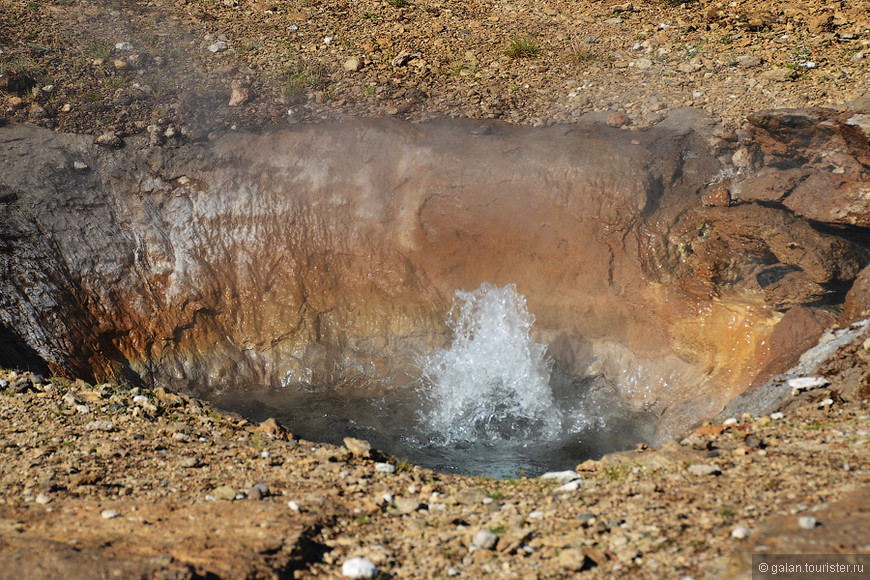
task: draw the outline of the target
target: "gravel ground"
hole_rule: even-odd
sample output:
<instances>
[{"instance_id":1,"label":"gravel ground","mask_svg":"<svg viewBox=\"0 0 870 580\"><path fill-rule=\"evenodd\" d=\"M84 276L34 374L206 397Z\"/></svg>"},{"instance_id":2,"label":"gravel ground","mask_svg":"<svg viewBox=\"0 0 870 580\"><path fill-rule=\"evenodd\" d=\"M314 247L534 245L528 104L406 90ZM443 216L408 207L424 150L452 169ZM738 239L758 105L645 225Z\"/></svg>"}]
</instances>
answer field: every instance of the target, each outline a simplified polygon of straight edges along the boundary
<instances>
[{"instance_id":1,"label":"gravel ground","mask_svg":"<svg viewBox=\"0 0 870 580\"><path fill-rule=\"evenodd\" d=\"M641 129L657 123L671 107L701 107L726 125L739 126L748 113L774 107L838 106L865 96L870 78L870 1L848 2L668 2L466 1L360 0L323 3L310 1L223 0L126 2L2 1L0 5L0 104L7 118L77 132L126 134L150 130L157 140L200 139L235 128L253 128L280 123L339 119L346 115L390 116L418 121L438 117L497 118L524 124L568 123L589 112L609 111L615 124Z\"/></svg>"},{"instance_id":2,"label":"gravel ground","mask_svg":"<svg viewBox=\"0 0 870 580\"><path fill-rule=\"evenodd\" d=\"M67 578L93 577L94 562L99 562L99 577L199 577L211 573L226 578L338 578L347 560L361 557L391 578L487 577L506 578L614 577L735 578L747 553L789 536L847 553L868 551L868 535L856 531L853 518L860 505L849 495L870 483L870 414L867 403L846 403L831 391L818 391L784 413L705 424L660 448L631 450L581 464L577 470L544 478L497 480L438 474L380 454L353 440L341 448L300 440L272 421L254 426L186 396L34 377L25 373L2 372L0 400L0 530L0 577ZM772 531L762 523L773 516L784 520ZM848 505L845 515L825 512L838 505ZM45 554L38 567L27 555Z\"/></svg>"}]
</instances>

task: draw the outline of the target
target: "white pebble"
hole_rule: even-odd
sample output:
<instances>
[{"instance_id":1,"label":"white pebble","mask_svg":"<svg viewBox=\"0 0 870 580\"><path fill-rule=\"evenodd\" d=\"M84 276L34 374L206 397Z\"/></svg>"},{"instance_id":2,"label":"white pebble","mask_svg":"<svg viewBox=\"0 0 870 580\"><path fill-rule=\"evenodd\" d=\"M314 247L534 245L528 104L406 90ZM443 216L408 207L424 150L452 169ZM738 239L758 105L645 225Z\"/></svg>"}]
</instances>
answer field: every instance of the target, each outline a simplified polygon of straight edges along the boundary
<instances>
[{"instance_id":1,"label":"white pebble","mask_svg":"<svg viewBox=\"0 0 870 580\"><path fill-rule=\"evenodd\" d=\"M581 489L583 485L583 481L578 479L567 483L556 488L555 492L573 492Z\"/></svg>"},{"instance_id":2,"label":"white pebble","mask_svg":"<svg viewBox=\"0 0 870 580\"><path fill-rule=\"evenodd\" d=\"M784 418L784 416L785 416L783 412L775 412L770 415L770 419L775 420L779 420Z\"/></svg>"},{"instance_id":3,"label":"white pebble","mask_svg":"<svg viewBox=\"0 0 870 580\"><path fill-rule=\"evenodd\" d=\"M129 42L120 42L115 45L116 50L125 51L133 50L133 45Z\"/></svg>"},{"instance_id":4,"label":"white pebble","mask_svg":"<svg viewBox=\"0 0 870 580\"><path fill-rule=\"evenodd\" d=\"M348 578L359 579L371 579L376 577L378 573L377 567L371 562L361 557L356 557L345 561L342 567L342 575Z\"/></svg>"},{"instance_id":5,"label":"white pebble","mask_svg":"<svg viewBox=\"0 0 870 580\"><path fill-rule=\"evenodd\" d=\"M288 502L288 508L297 513L298 513L302 510L301 509L298 503L292 500Z\"/></svg>"},{"instance_id":6,"label":"white pebble","mask_svg":"<svg viewBox=\"0 0 870 580\"><path fill-rule=\"evenodd\" d=\"M209 52L216 53L221 52L227 50L228 46L226 42L222 41L218 41L210 45L208 48Z\"/></svg>"},{"instance_id":7,"label":"white pebble","mask_svg":"<svg viewBox=\"0 0 870 580\"><path fill-rule=\"evenodd\" d=\"M750 530L745 526L741 525L733 529L731 533L731 537L738 539L743 539L747 538L750 534Z\"/></svg>"},{"instance_id":8,"label":"white pebble","mask_svg":"<svg viewBox=\"0 0 870 580\"><path fill-rule=\"evenodd\" d=\"M48 495L44 493L41 493L37 495L35 499L36 503L41 505L45 505L51 502L52 498Z\"/></svg>"},{"instance_id":9,"label":"white pebble","mask_svg":"<svg viewBox=\"0 0 870 580\"><path fill-rule=\"evenodd\" d=\"M264 458L270 458L271 456L270 452L266 450L265 450L261 452L261 457Z\"/></svg>"},{"instance_id":10,"label":"white pebble","mask_svg":"<svg viewBox=\"0 0 870 580\"><path fill-rule=\"evenodd\" d=\"M551 472L544 473L540 477L541 480L554 480L562 485L581 478L576 471L570 470L565 471Z\"/></svg>"},{"instance_id":11,"label":"white pebble","mask_svg":"<svg viewBox=\"0 0 870 580\"><path fill-rule=\"evenodd\" d=\"M375 471L382 473L395 473L395 466L389 463L375 463Z\"/></svg>"},{"instance_id":12,"label":"white pebble","mask_svg":"<svg viewBox=\"0 0 870 580\"><path fill-rule=\"evenodd\" d=\"M817 524L816 518L811 516L802 516L798 518L798 523L799 527L803 529L808 530L815 528Z\"/></svg>"},{"instance_id":13,"label":"white pebble","mask_svg":"<svg viewBox=\"0 0 870 580\"><path fill-rule=\"evenodd\" d=\"M723 422L723 426L737 425L738 421L736 418L732 417L727 419Z\"/></svg>"},{"instance_id":14,"label":"white pebble","mask_svg":"<svg viewBox=\"0 0 870 580\"><path fill-rule=\"evenodd\" d=\"M101 513L101 517L104 519L111 519L115 518L119 516L119 511L114 509L106 509L108 510L103 510Z\"/></svg>"}]
</instances>

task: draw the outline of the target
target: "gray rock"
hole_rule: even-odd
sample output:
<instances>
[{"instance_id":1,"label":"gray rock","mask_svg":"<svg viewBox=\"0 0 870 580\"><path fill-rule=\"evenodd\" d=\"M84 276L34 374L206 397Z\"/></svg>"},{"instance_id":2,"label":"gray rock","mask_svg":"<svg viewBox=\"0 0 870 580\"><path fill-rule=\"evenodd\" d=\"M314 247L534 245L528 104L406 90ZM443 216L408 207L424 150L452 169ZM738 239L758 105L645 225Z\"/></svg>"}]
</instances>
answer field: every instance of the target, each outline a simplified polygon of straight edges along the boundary
<instances>
[{"instance_id":1,"label":"gray rock","mask_svg":"<svg viewBox=\"0 0 870 580\"><path fill-rule=\"evenodd\" d=\"M390 474L395 472L396 469L395 466L389 463L375 463L375 469L377 472Z\"/></svg>"},{"instance_id":2,"label":"gray rock","mask_svg":"<svg viewBox=\"0 0 870 580\"><path fill-rule=\"evenodd\" d=\"M85 431L96 431L111 432L114 428L113 422L102 420L96 420L89 423L85 426Z\"/></svg>"},{"instance_id":3,"label":"gray rock","mask_svg":"<svg viewBox=\"0 0 870 580\"><path fill-rule=\"evenodd\" d=\"M117 517L120 515L118 510L114 509L106 509L101 512L101 517L104 519L112 519Z\"/></svg>"},{"instance_id":4,"label":"gray rock","mask_svg":"<svg viewBox=\"0 0 870 580\"><path fill-rule=\"evenodd\" d=\"M797 75L796 70L785 68L776 68L763 72L760 76L765 79L776 82L785 82L792 81Z\"/></svg>"},{"instance_id":5,"label":"gray rock","mask_svg":"<svg viewBox=\"0 0 870 580\"><path fill-rule=\"evenodd\" d=\"M404 514L412 513L420 509L422 505L421 502L413 498L397 497L393 501L397 511Z\"/></svg>"},{"instance_id":6,"label":"gray rock","mask_svg":"<svg viewBox=\"0 0 870 580\"><path fill-rule=\"evenodd\" d=\"M210 52L215 53L226 51L228 47L227 43L223 41L217 41L209 46L208 49Z\"/></svg>"},{"instance_id":7,"label":"gray rock","mask_svg":"<svg viewBox=\"0 0 870 580\"><path fill-rule=\"evenodd\" d=\"M744 55L736 58L737 64L738 65L743 68L750 68L758 66L762 63L762 59L757 56Z\"/></svg>"}]
</instances>

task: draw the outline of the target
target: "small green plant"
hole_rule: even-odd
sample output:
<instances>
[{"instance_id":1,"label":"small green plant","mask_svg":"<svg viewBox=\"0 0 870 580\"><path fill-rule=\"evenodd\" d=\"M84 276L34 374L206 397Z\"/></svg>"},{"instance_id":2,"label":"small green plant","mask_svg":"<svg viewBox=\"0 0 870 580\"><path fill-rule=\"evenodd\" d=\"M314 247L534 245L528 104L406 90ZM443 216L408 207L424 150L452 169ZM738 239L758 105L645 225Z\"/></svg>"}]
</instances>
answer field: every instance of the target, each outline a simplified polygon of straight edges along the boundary
<instances>
[{"instance_id":1,"label":"small green plant","mask_svg":"<svg viewBox=\"0 0 870 580\"><path fill-rule=\"evenodd\" d=\"M622 475L621 471L617 465L612 467L608 467L604 470L607 477L609 479L612 481L615 481L620 479Z\"/></svg>"},{"instance_id":2,"label":"small green plant","mask_svg":"<svg viewBox=\"0 0 870 580\"><path fill-rule=\"evenodd\" d=\"M363 87L363 91L368 95L374 95L376 91L376 87L374 85L371 85Z\"/></svg>"},{"instance_id":3,"label":"small green plant","mask_svg":"<svg viewBox=\"0 0 870 580\"><path fill-rule=\"evenodd\" d=\"M409 459L405 458L401 458L403 459L398 460L396 464L396 472L398 473L405 472L411 472L413 467Z\"/></svg>"},{"instance_id":4,"label":"small green plant","mask_svg":"<svg viewBox=\"0 0 870 580\"><path fill-rule=\"evenodd\" d=\"M42 6L38 3L32 1L27 3L27 8L32 12L38 12L41 7Z\"/></svg>"},{"instance_id":5,"label":"small green plant","mask_svg":"<svg viewBox=\"0 0 870 580\"><path fill-rule=\"evenodd\" d=\"M94 57L102 59L108 59L111 54L111 48L107 45L103 44L99 42L93 42L88 46L88 50Z\"/></svg>"},{"instance_id":6,"label":"small green plant","mask_svg":"<svg viewBox=\"0 0 870 580\"><path fill-rule=\"evenodd\" d=\"M370 516L366 514L360 514L354 520L356 524L362 526L371 524L372 520Z\"/></svg>"},{"instance_id":7,"label":"small green plant","mask_svg":"<svg viewBox=\"0 0 870 580\"><path fill-rule=\"evenodd\" d=\"M378 14L368 12L370 13L364 13L363 16L364 19L375 19L382 18L382 16Z\"/></svg>"},{"instance_id":8,"label":"small green plant","mask_svg":"<svg viewBox=\"0 0 870 580\"><path fill-rule=\"evenodd\" d=\"M719 511L719 515L723 517L729 517L733 516L735 512L730 508L726 506L727 507L722 507Z\"/></svg>"},{"instance_id":9,"label":"small green plant","mask_svg":"<svg viewBox=\"0 0 870 580\"><path fill-rule=\"evenodd\" d=\"M522 38L515 38L510 41L505 52L507 56L514 59L527 58L535 58L540 52L540 47L532 36L526 36Z\"/></svg>"},{"instance_id":10,"label":"small green plant","mask_svg":"<svg viewBox=\"0 0 870 580\"><path fill-rule=\"evenodd\" d=\"M409 4L408 0L387 0L389 4L395 8L403 8L409 6Z\"/></svg>"},{"instance_id":11,"label":"small green plant","mask_svg":"<svg viewBox=\"0 0 870 580\"><path fill-rule=\"evenodd\" d=\"M494 526L489 528L489 531L497 535L501 535L505 533L507 530L506 526L502 525L497 525L499 526Z\"/></svg>"},{"instance_id":12,"label":"small green plant","mask_svg":"<svg viewBox=\"0 0 870 580\"><path fill-rule=\"evenodd\" d=\"M489 498L497 501L502 499L504 496L503 492L499 489L495 489L497 490L487 491L486 494Z\"/></svg>"}]
</instances>

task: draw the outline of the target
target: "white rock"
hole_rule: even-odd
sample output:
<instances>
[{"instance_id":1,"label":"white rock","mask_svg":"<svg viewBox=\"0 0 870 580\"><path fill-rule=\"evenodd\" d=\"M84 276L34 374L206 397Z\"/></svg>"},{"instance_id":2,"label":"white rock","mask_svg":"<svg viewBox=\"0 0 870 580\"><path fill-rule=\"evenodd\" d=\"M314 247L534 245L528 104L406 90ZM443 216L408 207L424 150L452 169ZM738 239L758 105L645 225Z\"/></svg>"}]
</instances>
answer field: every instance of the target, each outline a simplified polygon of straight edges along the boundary
<instances>
[{"instance_id":1,"label":"white rock","mask_svg":"<svg viewBox=\"0 0 870 580\"><path fill-rule=\"evenodd\" d=\"M736 418L732 417L727 419L723 422L723 426L737 425L738 421Z\"/></svg>"},{"instance_id":2,"label":"white rock","mask_svg":"<svg viewBox=\"0 0 870 580\"><path fill-rule=\"evenodd\" d=\"M573 492L581 489L583 485L583 481L578 479L567 483L558 487L554 491L558 493L565 492Z\"/></svg>"},{"instance_id":3,"label":"white rock","mask_svg":"<svg viewBox=\"0 0 870 580\"><path fill-rule=\"evenodd\" d=\"M133 402L139 404L148 402L148 397L144 395L137 395L133 397Z\"/></svg>"},{"instance_id":4,"label":"white rock","mask_svg":"<svg viewBox=\"0 0 870 580\"><path fill-rule=\"evenodd\" d=\"M808 530L815 528L817 524L816 518L811 516L802 516L798 518L798 523L799 527L803 529Z\"/></svg>"},{"instance_id":5,"label":"white rock","mask_svg":"<svg viewBox=\"0 0 870 580\"><path fill-rule=\"evenodd\" d=\"M565 470L567 471L549 472L545 473L540 476L540 480L554 480L560 484L564 484L575 480L580 479L580 475L575 471L571 470Z\"/></svg>"},{"instance_id":6,"label":"white rock","mask_svg":"<svg viewBox=\"0 0 870 580\"><path fill-rule=\"evenodd\" d=\"M85 431L100 431L109 432L113 430L114 426L112 422L103 420L96 420L89 423L85 426Z\"/></svg>"},{"instance_id":7,"label":"white rock","mask_svg":"<svg viewBox=\"0 0 870 580\"><path fill-rule=\"evenodd\" d=\"M783 412L775 412L770 415L770 419L775 420L779 420L784 418L784 416L785 416Z\"/></svg>"},{"instance_id":8,"label":"white rock","mask_svg":"<svg viewBox=\"0 0 870 580\"><path fill-rule=\"evenodd\" d=\"M370 579L375 578L378 574L378 569L373 563L361 557L355 557L344 562L342 566L342 575L347 578L360 579Z\"/></svg>"},{"instance_id":9,"label":"white rock","mask_svg":"<svg viewBox=\"0 0 870 580\"><path fill-rule=\"evenodd\" d=\"M738 539L743 539L747 538L750 534L750 530L745 526L741 525L733 529L731 533L731 537Z\"/></svg>"},{"instance_id":10,"label":"white rock","mask_svg":"<svg viewBox=\"0 0 870 580\"><path fill-rule=\"evenodd\" d=\"M375 463L375 471L382 473L394 473L396 469L395 466L389 463Z\"/></svg>"},{"instance_id":11,"label":"white rock","mask_svg":"<svg viewBox=\"0 0 870 580\"><path fill-rule=\"evenodd\" d=\"M721 472L721 468L716 464L695 464L688 466L687 471L692 474L701 476L706 475L710 475Z\"/></svg>"},{"instance_id":12,"label":"white rock","mask_svg":"<svg viewBox=\"0 0 870 580\"><path fill-rule=\"evenodd\" d=\"M301 512L301 508L297 502L290 500L292 501L288 501L288 508L297 513Z\"/></svg>"},{"instance_id":13,"label":"white rock","mask_svg":"<svg viewBox=\"0 0 870 580\"><path fill-rule=\"evenodd\" d=\"M472 546L482 549L489 550L494 548L498 541L498 537L493 531L482 529L476 532L472 538Z\"/></svg>"},{"instance_id":14,"label":"white rock","mask_svg":"<svg viewBox=\"0 0 870 580\"><path fill-rule=\"evenodd\" d=\"M829 384L828 380L822 377L810 377L806 376L804 377L798 377L792 378L787 381L788 386L799 391L802 390L807 390L824 387Z\"/></svg>"},{"instance_id":15,"label":"white rock","mask_svg":"<svg viewBox=\"0 0 870 580\"><path fill-rule=\"evenodd\" d=\"M228 49L227 43L223 41L217 41L209 46L208 49L210 52L215 53L222 52Z\"/></svg>"},{"instance_id":16,"label":"white rock","mask_svg":"<svg viewBox=\"0 0 870 580\"><path fill-rule=\"evenodd\" d=\"M119 516L119 511L114 509L106 509L108 510L103 510L101 513L101 517L104 519L111 519L115 518Z\"/></svg>"},{"instance_id":17,"label":"white rock","mask_svg":"<svg viewBox=\"0 0 870 580\"><path fill-rule=\"evenodd\" d=\"M73 168L77 171L83 171L88 169L88 165L80 161L75 161L73 164Z\"/></svg>"},{"instance_id":18,"label":"white rock","mask_svg":"<svg viewBox=\"0 0 870 580\"><path fill-rule=\"evenodd\" d=\"M359 58L355 57L351 57L344 62L343 66L344 70L350 72L354 72L359 71L362 67L362 63Z\"/></svg>"},{"instance_id":19,"label":"white rock","mask_svg":"<svg viewBox=\"0 0 870 580\"><path fill-rule=\"evenodd\" d=\"M44 493L41 493L37 495L35 499L36 503L40 504L41 505L45 505L51 502L52 498L48 495Z\"/></svg>"},{"instance_id":20,"label":"white rock","mask_svg":"<svg viewBox=\"0 0 870 580\"><path fill-rule=\"evenodd\" d=\"M120 51L129 51L134 49L133 45L129 42L120 42L115 45L115 48Z\"/></svg>"}]
</instances>

